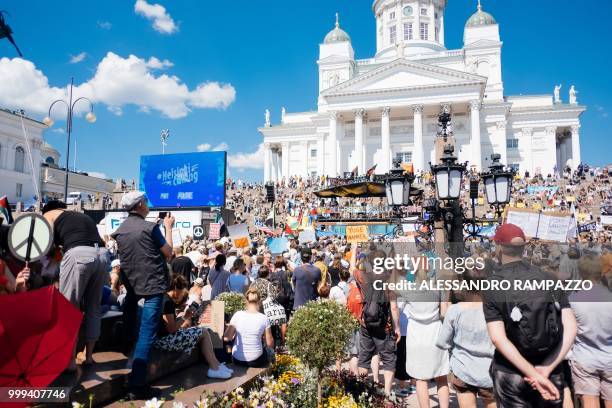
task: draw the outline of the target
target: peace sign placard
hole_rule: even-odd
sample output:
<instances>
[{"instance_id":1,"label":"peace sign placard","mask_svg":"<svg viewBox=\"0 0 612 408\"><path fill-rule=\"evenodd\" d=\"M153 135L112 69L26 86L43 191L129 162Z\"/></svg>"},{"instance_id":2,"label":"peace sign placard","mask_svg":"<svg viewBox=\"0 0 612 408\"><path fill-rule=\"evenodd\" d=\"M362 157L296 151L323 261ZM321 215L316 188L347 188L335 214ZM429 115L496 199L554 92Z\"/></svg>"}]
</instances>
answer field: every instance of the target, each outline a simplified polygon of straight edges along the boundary
<instances>
[{"instance_id":1,"label":"peace sign placard","mask_svg":"<svg viewBox=\"0 0 612 408\"><path fill-rule=\"evenodd\" d=\"M10 251L17 259L27 262L33 262L37 261L47 254L51 247L53 235L51 227L47 221L40 215L32 213L33 214L27 214L16 219L9 230L8 237L8 246Z\"/></svg>"}]
</instances>

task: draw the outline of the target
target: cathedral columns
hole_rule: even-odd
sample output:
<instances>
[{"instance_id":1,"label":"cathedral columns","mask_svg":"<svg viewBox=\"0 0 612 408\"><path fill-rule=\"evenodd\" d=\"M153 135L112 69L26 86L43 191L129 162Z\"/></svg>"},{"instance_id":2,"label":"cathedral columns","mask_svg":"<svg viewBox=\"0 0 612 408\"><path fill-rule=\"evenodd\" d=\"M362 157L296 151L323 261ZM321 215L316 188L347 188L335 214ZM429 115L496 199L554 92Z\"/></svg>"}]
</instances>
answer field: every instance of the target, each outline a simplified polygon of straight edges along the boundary
<instances>
[{"instance_id":1,"label":"cathedral columns","mask_svg":"<svg viewBox=\"0 0 612 408\"><path fill-rule=\"evenodd\" d=\"M471 131L471 159L470 164L476 168L476 171L481 171L482 165L481 140L480 115L481 102L478 100L470 101Z\"/></svg>"},{"instance_id":2,"label":"cathedral columns","mask_svg":"<svg viewBox=\"0 0 612 408\"><path fill-rule=\"evenodd\" d=\"M390 170L391 166L391 158L390 135L390 107L385 107L382 109L381 128L381 132L382 140L381 145L382 155L383 159L381 165L380 172L386 173Z\"/></svg>"},{"instance_id":3,"label":"cathedral columns","mask_svg":"<svg viewBox=\"0 0 612 408\"><path fill-rule=\"evenodd\" d=\"M325 174L325 135L321 134L317 142L317 157L316 155L317 163L317 176L321 176Z\"/></svg>"},{"instance_id":4,"label":"cathedral columns","mask_svg":"<svg viewBox=\"0 0 612 408\"><path fill-rule=\"evenodd\" d=\"M282 151L281 160L282 158L282 176L286 179L290 176L289 173L289 142L283 142L281 147Z\"/></svg>"},{"instance_id":5,"label":"cathedral columns","mask_svg":"<svg viewBox=\"0 0 612 408\"><path fill-rule=\"evenodd\" d=\"M580 125L573 125L571 128L571 141L572 163L572 170L575 170L581 162L580 146L579 133Z\"/></svg>"},{"instance_id":6,"label":"cathedral columns","mask_svg":"<svg viewBox=\"0 0 612 408\"><path fill-rule=\"evenodd\" d=\"M337 120L338 114L334 111L330 113L329 136L330 141L329 141L331 149L330 150L330 162L329 166L328 175L335 177L339 174L338 164L337 133Z\"/></svg>"},{"instance_id":7,"label":"cathedral columns","mask_svg":"<svg viewBox=\"0 0 612 408\"><path fill-rule=\"evenodd\" d=\"M414 144L413 159L414 169L415 173L422 171L425 167L424 158L423 131L423 118L422 120L423 105L417 105L413 107L414 117Z\"/></svg>"},{"instance_id":8,"label":"cathedral columns","mask_svg":"<svg viewBox=\"0 0 612 408\"><path fill-rule=\"evenodd\" d=\"M363 127L363 117L365 113L365 109L359 109L355 111L355 135L354 158L354 163L358 170L357 174L365 174L364 152Z\"/></svg>"},{"instance_id":9,"label":"cathedral columns","mask_svg":"<svg viewBox=\"0 0 612 408\"><path fill-rule=\"evenodd\" d=\"M264 146L264 161L263 165L264 169L264 183L271 181L271 148L269 143L265 143Z\"/></svg>"}]
</instances>

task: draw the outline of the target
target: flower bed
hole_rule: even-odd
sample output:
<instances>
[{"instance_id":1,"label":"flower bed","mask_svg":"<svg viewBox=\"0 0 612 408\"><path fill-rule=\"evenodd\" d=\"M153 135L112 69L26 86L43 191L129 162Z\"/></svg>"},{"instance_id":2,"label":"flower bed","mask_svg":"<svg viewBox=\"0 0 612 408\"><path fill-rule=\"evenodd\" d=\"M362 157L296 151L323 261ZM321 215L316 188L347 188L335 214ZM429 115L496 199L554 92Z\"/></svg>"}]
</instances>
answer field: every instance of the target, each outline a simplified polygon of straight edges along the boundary
<instances>
[{"instance_id":1,"label":"flower bed","mask_svg":"<svg viewBox=\"0 0 612 408\"><path fill-rule=\"evenodd\" d=\"M193 407L202 408L214 407L225 408L317 408L317 388L318 384L316 373L306 367L297 358L286 355L280 355L272 366L267 376L258 379L252 383L249 389L239 388L228 395L213 394L203 395L200 400L195 403ZM382 386L376 384L364 377L357 377L346 371L338 371L326 370L321 374L322 398L321 408L401 407L400 405L385 398Z\"/></svg>"}]
</instances>

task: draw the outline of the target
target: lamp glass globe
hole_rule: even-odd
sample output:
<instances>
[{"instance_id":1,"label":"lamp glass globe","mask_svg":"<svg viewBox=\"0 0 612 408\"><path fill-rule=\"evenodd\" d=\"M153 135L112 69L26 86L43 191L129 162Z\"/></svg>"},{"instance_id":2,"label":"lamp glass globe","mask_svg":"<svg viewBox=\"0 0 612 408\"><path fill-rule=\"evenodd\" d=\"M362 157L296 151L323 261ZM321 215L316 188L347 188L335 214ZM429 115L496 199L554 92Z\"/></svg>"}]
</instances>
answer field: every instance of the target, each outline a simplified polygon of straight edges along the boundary
<instances>
[{"instance_id":1,"label":"lamp glass globe","mask_svg":"<svg viewBox=\"0 0 612 408\"><path fill-rule=\"evenodd\" d=\"M92 112L88 112L86 116L86 120L90 123L95 123L97 119L96 115Z\"/></svg>"},{"instance_id":2,"label":"lamp glass globe","mask_svg":"<svg viewBox=\"0 0 612 408\"><path fill-rule=\"evenodd\" d=\"M47 126L49 127L53 126L54 122L49 116L46 116L43 120L42 122Z\"/></svg>"}]
</instances>

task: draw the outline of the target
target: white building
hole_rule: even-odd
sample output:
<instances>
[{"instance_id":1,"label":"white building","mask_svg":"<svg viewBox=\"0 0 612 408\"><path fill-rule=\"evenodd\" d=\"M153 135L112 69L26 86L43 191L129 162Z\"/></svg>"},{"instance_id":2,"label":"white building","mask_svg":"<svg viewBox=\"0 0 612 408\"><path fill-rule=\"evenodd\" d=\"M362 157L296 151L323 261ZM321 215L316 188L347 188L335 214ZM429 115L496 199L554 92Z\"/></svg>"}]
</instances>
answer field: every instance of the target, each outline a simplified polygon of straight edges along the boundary
<instances>
[{"instance_id":1,"label":"white building","mask_svg":"<svg viewBox=\"0 0 612 408\"><path fill-rule=\"evenodd\" d=\"M22 118L21 113L0 109L0 197L6 194L11 204L31 202L35 196L63 199L65 178L65 171L59 167L60 161L60 156L59 152L43 140L43 131L47 129L46 125L24 115L23 122L32 156L31 163L22 126ZM115 186L114 182L94 177L81 173L69 172L69 192L76 191L94 196L99 195L111 195Z\"/></svg>"},{"instance_id":2,"label":"white building","mask_svg":"<svg viewBox=\"0 0 612 408\"><path fill-rule=\"evenodd\" d=\"M26 143L22 127L22 116L17 112L0 109L0 196L6 195L12 205L18 202L28 202L38 195L37 189L40 184L41 149L43 145L42 131L47 127L40 122L24 116L23 121L29 143ZM31 152L34 165L34 172L28 154L28 147Z\"/></svg>"},{"instance_id":3,"label":"white building","mask_svg":"<svg viewBox=\"0 0 612 408\"><path fill-rule=\"evenodd\" d=\"M501 53L502 45L496 20L479 5L477 10L465 24L463 49L447 50L445 46L444 15L448 0L374 0L373 10L376 21L377 53L372 59L356 60L349 35L341 29L337 18L335 29L329 32L320 46L318 111L285 114L284 107L280 124L272 126L268 110L265 125L259 129L264 139L264 180L269 181L292 175L337 175L358 167L360 175L377 163L376 173L387 173L394 158L413 163L416 170L429 169L429 162L435 162L434 140L437 130L437 119L443 105L451 109L456 150L460 161L468 161L479 170L488 167L491 153L501 153L502 162L519 170L547 174L567 164L576 167L580 162L580 116L586 108L577 104L575 89L571 86L569 103L561 102L558 89L551 95L505 96L502 76Z\"/></svg>"}]
</instances>

